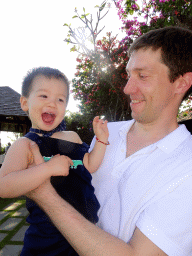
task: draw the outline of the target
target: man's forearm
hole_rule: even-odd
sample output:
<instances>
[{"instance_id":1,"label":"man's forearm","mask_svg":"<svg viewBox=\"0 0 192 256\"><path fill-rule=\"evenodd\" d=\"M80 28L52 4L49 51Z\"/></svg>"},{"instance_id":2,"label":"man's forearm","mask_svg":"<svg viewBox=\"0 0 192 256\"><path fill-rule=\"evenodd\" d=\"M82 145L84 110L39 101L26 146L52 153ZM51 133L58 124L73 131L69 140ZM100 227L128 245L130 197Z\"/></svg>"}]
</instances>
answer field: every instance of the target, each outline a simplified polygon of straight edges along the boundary
<instances>
[{"instance_id":1,"label":"man's forearm","mask_svg":"<svg viewBox=\"0 0 192 256\"><path fill-rule=\"evenodd\" d=\"M79 213L69 204L65 201L56 193L54 189L50 189L46 197L38 196L35 200L40 206L48 215L58 229L68 241L78 254L84 256L100 256L98 255L106 256L110 255L111 256L126 255L124 256L134 255L132 247L121 240L109 234L96 226L87 220Z\"/></svg>"}]
</instances>

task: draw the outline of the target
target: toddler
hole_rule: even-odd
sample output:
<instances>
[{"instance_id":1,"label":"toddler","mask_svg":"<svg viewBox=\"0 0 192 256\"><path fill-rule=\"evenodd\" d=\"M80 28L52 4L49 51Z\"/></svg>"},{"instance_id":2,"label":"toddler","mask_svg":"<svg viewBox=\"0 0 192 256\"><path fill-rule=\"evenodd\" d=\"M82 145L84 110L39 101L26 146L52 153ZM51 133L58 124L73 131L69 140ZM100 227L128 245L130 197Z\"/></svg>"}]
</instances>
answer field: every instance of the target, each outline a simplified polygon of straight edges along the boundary
<instances>
[{"instance_id":1,"label":"toddler","mask_svg":"<svg viewBox=\"0 0 192 256\"><path fill-rule=\"evenodd\" d=\"M99 203L94 194L94 189L91 184L91 174L97 170L103 159L108 141L109 132L108 134L107 122L95 117L93 121L93 127L97 140L93 150L88 154L89 146L81 140L77 133L70 131L65 131L64 117L69 97L69 83L65 75L58 70L46 67L42 67L31 70L24 79L22 85L22 94L20 99L21 107L25 112L27 112L32 124L30 131L23 137L14 142L7 153L0 171L0 197L10 198L25 195L30 191L36 188L49 178L51 179L51 183L59 195L71 204L83 215L89 220L95 224L98 220L97 214L99 207ZM27 197L26 204L29 214L27 221L30 225L25 235L23 249L20 256L31 256L44 255L48 256L69 255L78 255L70 245L63 237L43 211L31 200ZM38 145L45 162L39 165L35 165L30 147L33 140Z\"/></svg>"}]
</instances>

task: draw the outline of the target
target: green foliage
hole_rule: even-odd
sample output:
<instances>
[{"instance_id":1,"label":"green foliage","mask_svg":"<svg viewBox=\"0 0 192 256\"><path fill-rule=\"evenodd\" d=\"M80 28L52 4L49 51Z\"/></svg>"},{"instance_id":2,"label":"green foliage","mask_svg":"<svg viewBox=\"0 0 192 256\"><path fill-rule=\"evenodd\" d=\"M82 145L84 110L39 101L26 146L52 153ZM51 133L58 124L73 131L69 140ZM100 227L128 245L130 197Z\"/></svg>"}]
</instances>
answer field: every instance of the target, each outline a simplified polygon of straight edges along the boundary
<instances>
[{"instance_id":1,"label":"green foliage","mask_svg":"<svg viewBox=\"0 0 192 256\"><path fill-rule=\"evenodd\" d=\"M71 113L71 112L65 116L65 120L67 129L69 131L74 131L80 136L81 140L89 145L90 145L94 135L93 131L92 124L93 117L87 113L83 115L80 113Z\"/></svg>"},{"instance_id":2,"label":"green foliage","mask_svg":"<svg viewBox=\"0 0 192 256\"><path fill-rule=\"evenodd\" d=\"M1 147L1 151L0 154L4 154L5 152L5 147Z\"/></svg>"},{"instance_id":3,"label":"green foliage","mask_svg":"<svg viewBox=\"0 0 192 256\"><path fill-rule=\"evenodd\" d=\"M186 117L188 115L185 111L183 114L183 117Z\"/></svg>"},{"instance_id":4,"label":"green foliage","mask_svg":"<svg viewBox=\"0 0 192 256\"><path fill-rule=\"evenodd\" d=\"M119 0L115 2L118 9L119 9L118 14L123 23L123 27L127 32L128 36L133 36L130 32L134 30L133 27L137 25L138 36L150 30L167 26L183 26L192 29L192 6L191 1L187 0L148 0L150 1L143 0L139 6L135 0ZM129 18L131 14L134 18L132 19L133 23L131 25ZM138 16L143 18L141 22L141 18L138 21Z\"/></svg>"}]
</instances>

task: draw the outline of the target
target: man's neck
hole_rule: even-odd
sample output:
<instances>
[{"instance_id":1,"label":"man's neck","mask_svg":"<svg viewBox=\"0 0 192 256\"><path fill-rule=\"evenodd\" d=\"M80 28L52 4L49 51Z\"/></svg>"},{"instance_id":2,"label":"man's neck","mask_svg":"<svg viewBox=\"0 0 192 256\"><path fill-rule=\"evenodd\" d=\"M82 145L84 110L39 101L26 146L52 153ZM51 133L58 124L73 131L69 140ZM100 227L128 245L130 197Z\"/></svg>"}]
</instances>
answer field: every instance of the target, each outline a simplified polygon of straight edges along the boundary
<instances>
[{"instance_id":1,"label":"man's neck","mask_svg":"<svg viewBox=\"0 0 192 256\"><path fill-rule=\"evenodd\" d=\"M130 131L134 136L141 137L145 138L146 140L157 139L157 141L163 138L173 131L178 128L178 124L176 120L174 121L169 121L158 123L159 122L153 123L146 123L148 124L138 122L136 121L131 128Z\"/></svg>"},{"instance_id":2,"label":"man's neck","mask_svg":"<svg viewBox=\"0 0 192 256\"><path fill-rule=\"evenodd\" d=\"M177 122L168 123L166 124L162 122L160 125L154 124L143 124L136 121L132 126L129 131L127 135L127 157L133 154L139 150L152 144L153 144L162 139L177 128L178 126Z\"/></svg>"}]
</instances>

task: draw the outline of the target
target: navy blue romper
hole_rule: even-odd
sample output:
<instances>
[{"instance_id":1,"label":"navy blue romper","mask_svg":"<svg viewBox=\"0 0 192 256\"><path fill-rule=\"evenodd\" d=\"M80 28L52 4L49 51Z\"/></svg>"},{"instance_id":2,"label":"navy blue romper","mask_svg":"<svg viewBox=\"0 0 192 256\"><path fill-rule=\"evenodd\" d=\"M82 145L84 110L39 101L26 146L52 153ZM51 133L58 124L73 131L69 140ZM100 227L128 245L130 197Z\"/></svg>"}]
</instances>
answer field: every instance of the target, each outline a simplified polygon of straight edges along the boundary
<instances>
[{"instance_id":1,"label":"navy blue romper","mask_svg":"<svg viewBox=\"0 0 192 256\"><path fill-rule=\"evenodd\" d=\"M68 242L51 222L47 215L31 200L27 197L26 202L26 206L30 214L27 218L27 221L30 225L25 234L23 249L20 256L74 256L78 255ZM92 176L83 165L78 165L77 168L70 168L69 175L65 177L63 176L57 176L51 177L51 183L61 197L67 201L86 218L93 223L98 223L98 218L97 213L100 206L94 193L94 189L91 184ZM68 141L47 137L41 137L34 133L29 132L24 136L34 141L38 144L42 156L49 157L59 154L68 156L73 160L83 160L84 155L88 152L89 146L85 143L81 144L73 143Z\"/></svg>"}]
</instances>

